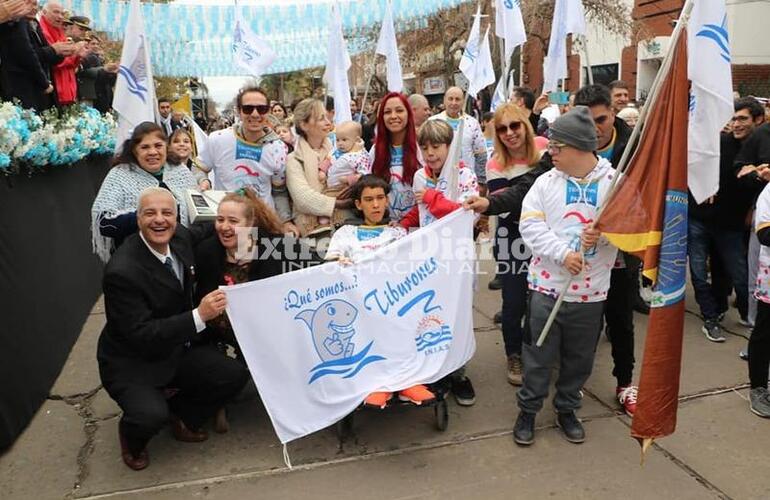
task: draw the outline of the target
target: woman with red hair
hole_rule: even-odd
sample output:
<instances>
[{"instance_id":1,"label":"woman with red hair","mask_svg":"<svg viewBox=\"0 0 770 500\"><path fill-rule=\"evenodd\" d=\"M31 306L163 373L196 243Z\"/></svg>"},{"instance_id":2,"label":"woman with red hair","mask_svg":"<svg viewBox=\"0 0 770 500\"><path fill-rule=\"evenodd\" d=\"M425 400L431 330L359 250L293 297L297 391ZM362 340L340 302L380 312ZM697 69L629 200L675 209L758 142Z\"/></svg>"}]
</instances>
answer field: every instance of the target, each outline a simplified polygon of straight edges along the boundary
<instances>
[{"instance_id":1,"label":"woman with red hair","mask_svg":"<svg viewBox=\"0 0 770 500\"><path fill-rule=\"evenodd\" d=\"M383 97L377 116L377 133L371 153L372 159L372 173L388 182L391 187L389 195L389 206L390 220L398 222L416 205L412 187L413 174L420 168L422 161L417 143L413 112L405 96L392 91Z\"/></svg>"}]
</instances>

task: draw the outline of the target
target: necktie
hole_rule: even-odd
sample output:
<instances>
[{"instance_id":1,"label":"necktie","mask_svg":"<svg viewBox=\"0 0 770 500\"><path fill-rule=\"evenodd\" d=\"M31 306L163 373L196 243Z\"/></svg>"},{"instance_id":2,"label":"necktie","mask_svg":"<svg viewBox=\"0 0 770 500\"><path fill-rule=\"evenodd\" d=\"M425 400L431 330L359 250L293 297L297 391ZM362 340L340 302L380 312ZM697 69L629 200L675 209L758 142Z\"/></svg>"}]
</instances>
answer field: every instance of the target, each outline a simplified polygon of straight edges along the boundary
<instances>
[{"instance_id":1,"label":"necktie","mask_svg":"<svg viewBox=\"0 0 770 500\"><path fill-rule=\"evenodd\" d=\"M165 262L164 260L164 265L173 275L177 280L181 282L179 275L177 273L173 264L173 261L171 257L166 257Z\"/></svg>"}]
</instances>

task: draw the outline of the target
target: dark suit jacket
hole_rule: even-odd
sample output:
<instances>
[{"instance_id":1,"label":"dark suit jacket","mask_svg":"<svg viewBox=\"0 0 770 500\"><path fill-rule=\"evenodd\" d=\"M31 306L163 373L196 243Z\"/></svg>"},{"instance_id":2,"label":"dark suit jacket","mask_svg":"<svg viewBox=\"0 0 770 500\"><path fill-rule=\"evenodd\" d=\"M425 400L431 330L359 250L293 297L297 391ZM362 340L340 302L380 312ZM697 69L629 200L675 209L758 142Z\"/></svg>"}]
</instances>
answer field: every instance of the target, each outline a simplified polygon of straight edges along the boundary
<instances>
[{"instance_id":1,"label":"dark suit jacket","mask_svg":"<svg viewBox=\"0 0 770 500\"><path fill-rule=\"evenodd\" d=\"M0 60L2 64L0 68L0 83L3 100L18 99L24 108L45 109L48 98L44 92L51 83L49 76L44 69L33 47L29 32L29 20L22 19L17 21L0 24Z\"/></svg>"},{"instance_id":2,"label":"dark suit jacket","mask_svg":"<svg viewBox=\"0 0 770 500\"><path fill-rule=\"evenodd\" d=\"M184 288L168 269L151 253L138 234L131 235L112 256L104 271L103 286L107 322L100 336L97 355L102 381L108 390L116 384L132 383L162 387L169 383L175 374L178 361L189 342L198 337L192 315L194 275L192 237L184 227L178 226L177 231L170 243L172 254L181 261L184 272Z\"/></svg>"}]
</instances>

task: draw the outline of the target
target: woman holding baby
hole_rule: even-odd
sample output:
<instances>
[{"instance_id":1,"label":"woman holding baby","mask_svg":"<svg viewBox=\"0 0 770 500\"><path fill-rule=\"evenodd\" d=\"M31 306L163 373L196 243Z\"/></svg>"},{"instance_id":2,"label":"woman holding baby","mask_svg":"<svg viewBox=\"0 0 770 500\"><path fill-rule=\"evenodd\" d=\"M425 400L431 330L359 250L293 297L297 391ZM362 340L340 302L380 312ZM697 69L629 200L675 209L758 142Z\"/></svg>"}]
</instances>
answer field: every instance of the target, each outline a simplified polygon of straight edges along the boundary
<instances>
[{"instance_id":1,"label":"woman holding baby","mask_svg":"<svg viewBox=\"0 0 770 500\"><path fill-rule=\"evenodd\" d=\"M327 135L333 125L327 117L323 103L316 99L305 99L295 106L294 117L298 139L295 151L288 156L286 170L288 188L293 201L294 221L302 237L316 238L327 235L336 226L340 225L352 215L353 202L350 187L360 175L368 171L368 159L360 143L360 127L350 121L339 124L336 131L339 151L334 151Z\"/></svg>"}]
</instances>

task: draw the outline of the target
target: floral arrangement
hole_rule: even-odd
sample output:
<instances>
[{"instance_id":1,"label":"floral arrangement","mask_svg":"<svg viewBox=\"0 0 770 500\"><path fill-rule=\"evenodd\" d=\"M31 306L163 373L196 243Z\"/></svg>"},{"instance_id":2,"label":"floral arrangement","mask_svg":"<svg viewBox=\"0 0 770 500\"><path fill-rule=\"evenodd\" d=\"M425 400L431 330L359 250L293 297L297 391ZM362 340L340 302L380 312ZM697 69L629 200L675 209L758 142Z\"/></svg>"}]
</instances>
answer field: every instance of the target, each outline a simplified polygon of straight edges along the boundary
<instances>
[{"instance_id":1,"label":"floral arrangement","mask_svg":"<svg viewBox=\"0 0 770 500\"><path fill-rule=\"evenodd\" d=\"M22 108L11 102L2 102L0 106L0 173L7 175L17 173L25 168L32 172L48 166L71 165L92 154L112 154L115 148L116 124L114 117L110 114L102 115L94 108L84 105L74 105L61 110L55 109L48 110L38 115L35 111Z\"/></svg>"}]
</instances>

